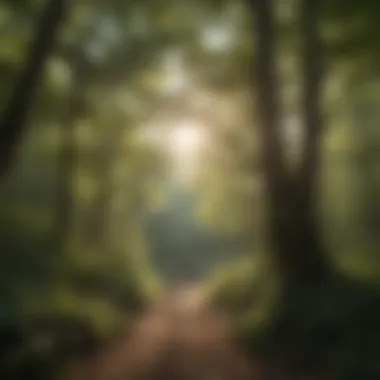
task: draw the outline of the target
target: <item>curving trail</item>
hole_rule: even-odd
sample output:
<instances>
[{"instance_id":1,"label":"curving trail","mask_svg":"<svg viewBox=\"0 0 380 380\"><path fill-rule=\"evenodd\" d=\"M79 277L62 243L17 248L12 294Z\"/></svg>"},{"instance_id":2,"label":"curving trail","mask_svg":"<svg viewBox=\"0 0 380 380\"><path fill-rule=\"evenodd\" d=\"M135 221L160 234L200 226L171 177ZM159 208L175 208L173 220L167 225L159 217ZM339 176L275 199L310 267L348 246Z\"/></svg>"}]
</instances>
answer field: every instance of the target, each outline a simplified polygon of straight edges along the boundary
<instances>
[{"instance_id":1,"label":"curving trail","mask_svg":"<svg viewBox=\"0 0 380 380\"><path fill-rule=\"evenodd\" d=\"M189 287L174 291L153 305L149 311L138 319L128 336L122 337L110 347L109 347L75 368L75 375L69 379L78 380L198 380L248 380L260 377L244 355L234 344L229 330L227 318L213 309L196 288Z\"/></svg>"}]
</instances>

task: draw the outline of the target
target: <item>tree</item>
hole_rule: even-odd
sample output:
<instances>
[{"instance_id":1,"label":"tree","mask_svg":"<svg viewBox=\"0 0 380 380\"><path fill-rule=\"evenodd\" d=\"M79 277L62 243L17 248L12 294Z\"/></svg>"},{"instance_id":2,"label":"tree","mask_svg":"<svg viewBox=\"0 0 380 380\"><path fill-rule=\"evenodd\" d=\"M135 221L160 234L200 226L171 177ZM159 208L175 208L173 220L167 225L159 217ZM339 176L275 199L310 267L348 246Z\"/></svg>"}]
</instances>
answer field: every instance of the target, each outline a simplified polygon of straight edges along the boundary
<instances>
[{"instance_id":1,"label":"tree","mask_svg":"<svg viewBox=\"0 0 380 380\"><path fill-rule=\"evenodd\" d=\"M295 171L291 171L286 162L281 134L280 106L277 98L279 90L275 71L274 44L274 28L273 11L271 1L259 0L253 3L257 38L256 43L255 68L256 102L257 125L262 143L262 163L267 189L268 213L267 217L268 241L272 244L271 251L274 256L274 263L285 285L321 276L327 269L325 254L318 236L315 209L315 196L318 155L318 136L320 132L321 124L319 105L320 67L319 42L317 20L317 4L312 1L303 0L301 32L304 40L303 63L304 82L303 87L303 126L305 137L302 159Z\"/></svg>"},{"instance_id":2,"label":"tree","mask_svg":"<svg viewBox=\"0 0 380 380\"><path fill-rule=\"evenodd\" d=\"M53 49L54 45L59 29L60 23L66 14L67 0L51 0L47 5L41 17L40 24L38 28L33 42L30 49L25 67L0 121L0 148L1 152L0 157L0 179L3 179L11 165L13 159L25 129L26 125L27 116L32 104L38 84L44 68L46 59Z\"/></svg>"}]
</instances>

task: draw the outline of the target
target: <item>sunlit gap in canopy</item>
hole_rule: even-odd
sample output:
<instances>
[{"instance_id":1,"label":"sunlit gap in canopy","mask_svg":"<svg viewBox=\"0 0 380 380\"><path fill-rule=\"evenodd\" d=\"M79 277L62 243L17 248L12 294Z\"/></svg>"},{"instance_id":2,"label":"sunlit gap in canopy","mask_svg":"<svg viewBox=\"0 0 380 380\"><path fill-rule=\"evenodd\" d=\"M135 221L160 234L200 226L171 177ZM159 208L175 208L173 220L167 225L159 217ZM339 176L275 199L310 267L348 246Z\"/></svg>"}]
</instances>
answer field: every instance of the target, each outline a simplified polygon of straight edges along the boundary
<instances>
[{"instance_id":1,"label":"sunlit gap in canopy","mask_svg":"<svg viewBox=\"0 0 380 380\"><path fill-rule=\"evenodd\" d=\"M172 145L176 157L190 157L196 153L199 149L201 145L202 141L202 136L201 125L197 121L189 119L188 120L184 119L177 122L177 124L174 128L171 134L170 138L169 145Z\"/></svg>"},{"instance_id":2,"label":"sunlit gap in canopy","mask_svg":"<svg viewBox=\"0 0 380 380\"><path fill-rule=\"evenodd\" d=\"M202 113L195 101L202 92L198 87L192 77L192 70L186 63L181 48L174 47L162 54L161 67L161 78L158 91L161 98L161 105L152 116L143 129L144 140L152 147L166 158L169 178L166 178L171 182L183 185L191 179L197 170L201 155L207 144L206 122L202 118Z\"/></svg>"},{"instance_id":3,"label":"sunlit gap in canopy","mask_svg":"<svg viewBox=\"0 0 380 380\"><path fill-rule=\"evenodd\" d=\"M160 121L154 121L142 131L145 142L161 154L166 157L169 181L186 186L196 173L202 158L202 154L207 147L208 139L205 124L194 116L186 116L184 115L173 118L167 117Z\"/></svg>"},{"instance_id":4,"label":"sunlit gap in canopy","mask_svg":"<svg viewBox=\"0 0 380 380\"><path fill-rule=\"evenodd\" d=\"M206 142L205 126L198 120L190 118L184 119L174 122L172 128L169 133L167 141L168 146L168 150L171 156L172 179L182 183L188 181L194 176L200 162L201 154Z\"/></svg>"}]
</instances>

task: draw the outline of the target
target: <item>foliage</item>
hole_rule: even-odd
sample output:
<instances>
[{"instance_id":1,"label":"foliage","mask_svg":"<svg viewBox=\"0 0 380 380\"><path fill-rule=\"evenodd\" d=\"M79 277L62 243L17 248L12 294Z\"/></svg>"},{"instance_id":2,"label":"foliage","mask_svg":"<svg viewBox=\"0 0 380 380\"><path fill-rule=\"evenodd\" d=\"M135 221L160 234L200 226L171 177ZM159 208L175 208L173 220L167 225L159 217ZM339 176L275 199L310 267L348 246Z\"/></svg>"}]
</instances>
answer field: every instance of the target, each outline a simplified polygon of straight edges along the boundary
<instances>
[{"instance_id":1,"label":"foliage","mask_svg":"<svg viewBox=\"0 0 380 380\"><path fill-rule=\"evenodd\" d=\"M272 352L286 340L294 352L318 356L317 350L325 351L342 371L337 378L363 378L378 370L375 358L377 351L376 303L379 284L379 157L378 104L379 96L377 33L379 1L324 1L319 25L325 54L323 105L324 126L320 133L317 201L318 221L330 263L337 275L318 288L297 289L284 301L264 237L268 216L266 205L267 196L260 159L263 143L252 107L259 94L252 73L255 27L247 1L142 1L134 3L116 0L104 2L82 0L70 3L70 9L54 51L49 57L28 121L28 129L11 177L0 189L0 224L1 278L6 286L0 290L0 355L12 369L36 365L45 368L57 351L87 352L102 340L125 328L141 309L162 292L162 282L206 277L203 286L216 305L230 313L238 337L253 351ZM302 131L298 126L301 115L300 44L298 1L275 2L276 63L280 79L281 137L291 170L297 161L302 143ZM0 109L2 113L27 60L26 51L45 1L15 0L0 3ZM206 148L198 150L188 163L170 141L171 128L178 128L188 119L203 130ZM79 338L73 342L65 336L69 330ZM212 272L211 267L222 261L222 265Z\"/></svg>"}]
</instances>

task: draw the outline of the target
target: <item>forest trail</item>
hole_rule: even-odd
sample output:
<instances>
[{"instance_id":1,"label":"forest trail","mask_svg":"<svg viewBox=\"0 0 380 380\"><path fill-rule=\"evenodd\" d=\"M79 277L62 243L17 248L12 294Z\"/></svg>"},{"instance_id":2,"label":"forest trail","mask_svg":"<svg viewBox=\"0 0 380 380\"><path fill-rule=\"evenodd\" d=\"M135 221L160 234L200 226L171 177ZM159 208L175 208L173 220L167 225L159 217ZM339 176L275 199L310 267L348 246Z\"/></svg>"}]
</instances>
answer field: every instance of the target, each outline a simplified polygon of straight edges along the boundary
<instances>
[{"instance_id":1,"label":"forest trail","mask_svg":"<svg viewBox=\"0 0 380 380\"><path fill-rule=\"evenodd\" d=\"M137 320L129 333L111 346L98 353L96 357L92 357L75 371L75 380L177 380L245 380L257 378L247 358L238 350L233 341L231 332L229 331L227 318L212 308L204 297L196 288L186 287L171 292L151 306L149 310Z\"/></svg>"}]
</instances>

